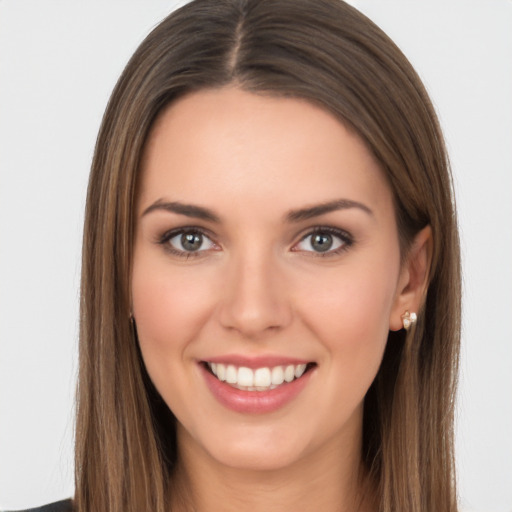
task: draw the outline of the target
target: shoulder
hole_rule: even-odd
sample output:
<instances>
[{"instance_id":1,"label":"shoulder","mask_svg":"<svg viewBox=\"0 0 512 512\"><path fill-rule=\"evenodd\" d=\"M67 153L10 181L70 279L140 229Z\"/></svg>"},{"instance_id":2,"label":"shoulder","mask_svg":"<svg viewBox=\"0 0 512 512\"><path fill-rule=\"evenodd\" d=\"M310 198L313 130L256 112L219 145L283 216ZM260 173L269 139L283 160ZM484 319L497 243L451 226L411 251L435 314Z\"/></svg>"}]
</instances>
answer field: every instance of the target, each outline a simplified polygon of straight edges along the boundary
<instances>
[{"instance_id":1,"label":"shoulder","mask_svg":"<svg viewBox=\"0 0 512 512\"><path fill-rule=\"evenodd\" d=\"M56 502L39 507L18 511L17 512L73 512L72 500L70 499L60 501Z\"/></svg>"}]
</instances>

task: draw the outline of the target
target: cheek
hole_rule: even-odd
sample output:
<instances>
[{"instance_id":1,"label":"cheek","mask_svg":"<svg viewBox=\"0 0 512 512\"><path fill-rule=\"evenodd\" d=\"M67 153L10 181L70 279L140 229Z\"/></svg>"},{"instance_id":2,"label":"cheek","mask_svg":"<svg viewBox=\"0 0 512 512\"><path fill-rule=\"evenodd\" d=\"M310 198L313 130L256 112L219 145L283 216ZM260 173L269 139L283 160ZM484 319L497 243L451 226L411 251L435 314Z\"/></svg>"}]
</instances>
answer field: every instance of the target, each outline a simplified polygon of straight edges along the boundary
<instances>
[{"instance_id":1,"label":"cheek","mask_svg":"<svg viewBox=\"0 0 512 512\"><path fill-rule=\"evenodd\" d=\"M164 261L146 261L142 258L135 257L132 278L132 291L133 311L136 321L140 344L146 358L149 352L157 356L172 351L185 351L189 341L194 337L208 319L212 303L213 290L208 279L189 278L189 274L182 269L171 266Z\"/></svg>"},{"instance_id":2,"label":"cheek","mask_svg":"<svg viewBox=\"0 0 512 512\"><path fill-rule=\"evenodd\" d=\"M372 381L378 370L389 332L389 318L395 295L396 280L398 275L398 264L391 260L389 264L351 265L325 276L325 282L317 281L304 291L303 296L308 298L303 308L303 316L309 327L322 342L330 355L331 363L343 368L343 378L347 380L357 379L359 374L363 380Z\"/></svg>"},{"instance_id":3,"label":"cheek","mask_svg":"<svg viewBox=\"0 0 512 512\"><path fill-rule=\"evenodd\" d=\"M145 258L135 254L132 277L132 289L133 313L135 318L139 343L143 360L151 380L169 407L175 412L187 410L188 391L193 384L191 380L192 374L186 370L194 360L191 356L191 343L197 336L210 316L213 292L210 282L204 275L201 279L190 279L188 272L170 265L164 258L159 259L152 256Z\"/></svg>"}]
</instances>

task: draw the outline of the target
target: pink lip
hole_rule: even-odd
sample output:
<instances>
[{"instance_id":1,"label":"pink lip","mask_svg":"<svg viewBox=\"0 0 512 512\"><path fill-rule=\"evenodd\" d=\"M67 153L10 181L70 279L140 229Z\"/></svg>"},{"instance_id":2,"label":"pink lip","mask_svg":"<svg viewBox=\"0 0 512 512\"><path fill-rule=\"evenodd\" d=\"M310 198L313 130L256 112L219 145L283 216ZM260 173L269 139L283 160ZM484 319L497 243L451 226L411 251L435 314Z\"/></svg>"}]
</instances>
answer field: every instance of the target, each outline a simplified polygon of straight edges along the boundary
<instances>
[{"instance_id":1,"label":"pink lip","mask_svg":"<svg viewBox=\"0 0 512 512\"><path fill-rule=\"evenodd\" d=\"M213 363L219 363L227 365L233 365L239 367L245 367L255 369L265 367L269 367L306 364L311 362L311 361L300 359L273 355L253 357L242 356L232 354L234 355L228 355L206 359L205 361Z\"/></svg>"},{"instance_id":2,"label":"pink lip","mask_svg":"<svg viewBox=\"0 0 512 512\"><path fill-rule=\"evenodd\" d=\"M207 370L204 364L199 364L208 387L216 399L225 407L235 412L244 413L261 414L274 412L290 402L302 391L309 381L313 371L308 371L301 377L289 383L284 383L276 388L268 391L246 391L235 388L226 383L219 380ZM273 366L271 365L263 364L262 366ZM286 364L280 360L282 365ZM223 363L227 359L222 359Z\"/></svg>"}]
</instances>

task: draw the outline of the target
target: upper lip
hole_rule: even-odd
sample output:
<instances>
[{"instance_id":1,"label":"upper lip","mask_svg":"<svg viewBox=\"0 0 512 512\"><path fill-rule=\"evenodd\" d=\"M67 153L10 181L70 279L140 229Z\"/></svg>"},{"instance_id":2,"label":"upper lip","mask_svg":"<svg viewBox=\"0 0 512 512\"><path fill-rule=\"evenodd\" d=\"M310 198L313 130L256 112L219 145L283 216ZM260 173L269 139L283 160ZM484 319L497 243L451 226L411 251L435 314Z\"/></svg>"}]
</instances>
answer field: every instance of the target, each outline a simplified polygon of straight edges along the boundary
<instances>
[{"instance_id":1,"label":"upper lip","mask_svg":"<svg viewBox=\"0 0 512 512\"><path fill-rule=\"evenodd\" d=\"M313 361L301 358L276 355L270 355L251 357L248 356L231 354L231 355L218 356L204 359L201 362L231 365L238 367L244 367L254 369L265 367L270 367L305 364L312 363Z\"/></svg>"}]
</instances>

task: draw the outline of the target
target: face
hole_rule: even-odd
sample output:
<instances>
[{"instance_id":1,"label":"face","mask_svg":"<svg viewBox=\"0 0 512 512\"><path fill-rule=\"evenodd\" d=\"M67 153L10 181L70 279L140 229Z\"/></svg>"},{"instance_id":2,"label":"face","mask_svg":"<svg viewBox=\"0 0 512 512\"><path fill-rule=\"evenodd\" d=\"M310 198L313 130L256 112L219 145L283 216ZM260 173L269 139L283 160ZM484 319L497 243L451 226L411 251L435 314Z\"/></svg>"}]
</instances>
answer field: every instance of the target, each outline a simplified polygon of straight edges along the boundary
<instances>
[{"instance_id":1,"label":"face","mask_svg":"<svg viewBox=\"0 0 512 512\"><path fill-rule=\"evenodd\" d=\"M176 102L160 115L151 133L145 151L138 197L132 281L132 305L143 358L151 379L178 420L178 443L192 452L229 467L263 469L281 468L326 452L338 454L360 445L363 399L379 368L392 320L397 315L401 278L399 245L391 192L382 171L362 142L329 113L305 101L256 95L233 88L196 92Z\"/></svg>"}]
</instances>

